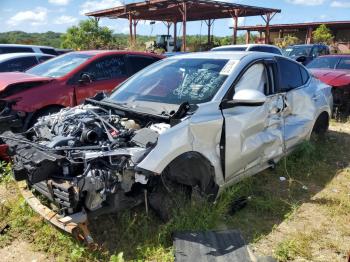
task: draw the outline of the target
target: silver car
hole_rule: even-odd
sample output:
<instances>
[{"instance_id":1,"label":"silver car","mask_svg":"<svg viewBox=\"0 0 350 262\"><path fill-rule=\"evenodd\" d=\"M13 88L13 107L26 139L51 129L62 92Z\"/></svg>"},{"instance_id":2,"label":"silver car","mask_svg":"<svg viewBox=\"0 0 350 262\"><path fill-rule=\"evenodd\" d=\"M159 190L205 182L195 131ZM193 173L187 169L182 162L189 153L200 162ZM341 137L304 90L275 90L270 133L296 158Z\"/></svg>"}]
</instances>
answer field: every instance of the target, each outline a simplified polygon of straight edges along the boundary
<instances>
[{"instance_id":1,"label":"silver car","mask_svg":"<svg viewBox=\"0 0 350 262\"><path fill-rule=\"evenodd\" d=\"M273 54L254 52L207 52L170 57L147 67L122 84L109 96L100 94L77 107L64 109L58 113L41 118L26 134L4 133L1 137L10 147L14 155L14 175L17 180L26 180L28 185L57 206L59 224L77 217L94 216L109 212L115 212L145 202L165 216L164 208L166 196L172 188L182 185L190 191L194 188L214 199L226 186L274 165L299 144L309 139L312 132L323 133L327 130L332 106L331 88L310 75L306 68L293 60Z\"/></svg>"}]
</instances>

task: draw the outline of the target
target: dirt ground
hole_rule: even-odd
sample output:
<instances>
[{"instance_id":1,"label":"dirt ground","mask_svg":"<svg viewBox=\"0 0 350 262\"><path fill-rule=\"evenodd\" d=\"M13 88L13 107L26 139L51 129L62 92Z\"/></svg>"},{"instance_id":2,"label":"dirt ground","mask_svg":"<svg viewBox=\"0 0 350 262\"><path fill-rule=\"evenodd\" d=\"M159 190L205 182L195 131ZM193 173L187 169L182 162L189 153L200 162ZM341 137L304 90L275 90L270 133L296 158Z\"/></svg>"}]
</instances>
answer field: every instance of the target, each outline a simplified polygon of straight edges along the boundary
<instances>
[{"instance_id":1,"label":"dirt ground","mask_svg":"<svg viewBox=\"0 0 350 262\"><path fill-rule=\"evenodd\" d=\"M347 254L350 250L350 215L348 212L350 205L350 149L344 152L340 152L339 161L339 170L332 180L326 186L316 190L318 193L312 196L310 200L303 203L290 217L286 217L283 222L277 224L269 233L250 245L253 252L258 255L274 255L279 243L285 243L286 247L286 251L291 252L294 248L298 253L291 259L286 259L289 261L346 261ZM11 244L0 249L0 261L11 261L20 262L35 261L39 262L44 261L55 261L55 258L43 252L38 252L34 251L32 244L21 239L16 239ZM345 144L350 146L350 124L332 123L330 128L335 139L340 138ZM0 185L0 202L12 195L11 190ZM301 253L300 257L297 255Z\"/></svg>"}]
</instances>

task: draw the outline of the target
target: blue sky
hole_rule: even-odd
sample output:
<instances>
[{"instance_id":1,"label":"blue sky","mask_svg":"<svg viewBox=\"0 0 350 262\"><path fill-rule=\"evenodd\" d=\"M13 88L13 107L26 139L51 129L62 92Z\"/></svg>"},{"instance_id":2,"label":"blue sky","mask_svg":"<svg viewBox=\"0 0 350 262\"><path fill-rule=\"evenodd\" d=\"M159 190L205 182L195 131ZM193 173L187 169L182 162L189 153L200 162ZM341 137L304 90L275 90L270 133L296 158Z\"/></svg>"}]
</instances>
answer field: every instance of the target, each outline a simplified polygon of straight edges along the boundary
<instances>
[{"instance_id":1,"label":"blue sky","mask_svg":"<svg viewBox=\"0 0 350 262\"><path fill-rule=\"evenodd\" d=\"M15 30L21 30L27 32L44 32L48 31L63 32L69 27L86 18L84 12L97 10L112 7L119 5L123 2L130 3L135 1L101 0L0 0L0 32ZM246 0L226 1L258 6L262 6L281 9L282 13L275 16L272 23L289 23L319 21L329 21L350 20L350 0L268 0L262 1ZM138 26L138 33L145 35L153 35L166 32L166 27L161 23L157 23L153 27L146 23L141 21ZM121 19L115 20L105 19L101 19L101 25L108 26L116 32L124 33L128 33L128 21ZM224 19L215 21L214 28L214 34L220 36L232 34L228 27L232 24L232 19ZM250 17L252 18L240 19L240 25L251 25L262 24L263 20L259 17ZM201 22L192 22L188 24L188 34L200 34ZM205 35L207 30L203 22L202 30L202 34Z\"/></svg>"}]
</instances>

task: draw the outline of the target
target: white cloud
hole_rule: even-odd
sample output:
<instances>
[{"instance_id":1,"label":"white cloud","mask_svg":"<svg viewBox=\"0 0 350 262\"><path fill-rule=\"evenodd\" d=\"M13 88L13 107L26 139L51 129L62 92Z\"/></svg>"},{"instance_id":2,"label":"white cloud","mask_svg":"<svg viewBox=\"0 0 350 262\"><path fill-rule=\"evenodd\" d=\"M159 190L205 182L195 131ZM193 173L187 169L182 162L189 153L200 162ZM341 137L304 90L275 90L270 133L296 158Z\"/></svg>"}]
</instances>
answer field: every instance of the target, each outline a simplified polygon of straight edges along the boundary
<instances>
[{"instance_id":1,"label":"white cloud","mask_svg":"<svg viewBox=\"0 0 350 262\"><path fill-rule=\"evenodd\" d=\"M80 12L81 15L85 15L83 14L93 11L95 11L110 8L119 6L123 5L122 1L114 0L106 0L96 1L88 0L80 6L81 11Z\"/></svg>"},{"instance_id":2,"label":"white cloud","mask_svg":"<svg viewBox=\"0 0 350 262\"><path fill-rule=\"evenodd\" d=\"M331 7L346 8L350 8L350 2L340 1L332 1L331 3Z\"/></svg>"},{"instance_id":3,"label":"white cloud","mask_svg":"<svg viewBox=\"0 0 350 262\"><path fill-rule=\"evenodd\" d=\"M78 19L74 17L65 15L61 15L63 16L59 16L54 22L56 24L71 24L76 23Z\"/></svg>"},{"instance_id":4,"label":"white cloud","mask_svg":"<svg viewBox=\"0 0 350 262\"><path fill-rule=\"evenodd\" d=\"M36 25L43 24L47 22L47 15L48 11L46 8L38 7L33 10L21 11L17 13L13 16L7 21L7 24L14 26L24 23L28 23L31 25Z\"/></svg>"},{"instance_id":5,"label":"white cloud","mask_svg":"<svg viewBox=\"0 0 350 262\"><path fill-rule=\"evenodd\" d=\"M315 6L321 5L326 1L324 0L288 0L286 1L292 4L298 5Z\"/></svg>"},{"instance_id":6,"label":"white cloud","mask_svg":"<svg viewBox=\"0 0 350 262\"><path fill-rule=\"evenodd\" d=\"M49 3L56 5L68 5L70 1L71 0L48 0Z\"/></svg>"}]
</instances>

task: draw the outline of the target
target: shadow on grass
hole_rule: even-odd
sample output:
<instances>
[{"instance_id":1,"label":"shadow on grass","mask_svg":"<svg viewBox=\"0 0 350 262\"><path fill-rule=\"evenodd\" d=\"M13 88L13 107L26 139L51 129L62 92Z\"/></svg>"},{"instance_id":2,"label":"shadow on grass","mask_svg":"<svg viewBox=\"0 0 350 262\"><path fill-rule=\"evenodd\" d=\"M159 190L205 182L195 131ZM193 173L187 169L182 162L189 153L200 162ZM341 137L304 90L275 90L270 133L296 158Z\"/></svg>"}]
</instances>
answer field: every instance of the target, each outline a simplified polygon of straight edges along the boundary
<instances>
[{"instance_id":1,"label":"shadow on grass","mask_svg":"<svg viewBox=\"0 0 350 262\"><path fill-rule=\"evenodd\" d=\"M105 216L91 222L90 226L93 236L97 242L112 254L123 252L125 259L142 259L165 261L173 259L172 244L172 233L176 231L196 230L201 231L215 229L240 229L247 242L251 243L272 231L274 227L292 215L302 203L309 202L312 197L320 191L336 176L337 172L348 165L350 161L350 153L348 149L350 142L349 134L330 131L327 135L321 138L313 138L311 142L305 142L292 154L288 156L285 163L283 158L275 169L262 172L239 183L226 190L220 197L215 205L199 200L185 204L175 211L172 219L167 223L161 222L152 211L147 217L142 206L115 216ZM229 211L234 200L243 196L250 197L247 206L231 216ZM279 177L285 177L286 181L281 181Z\"/></svg>"}]
</instances>

